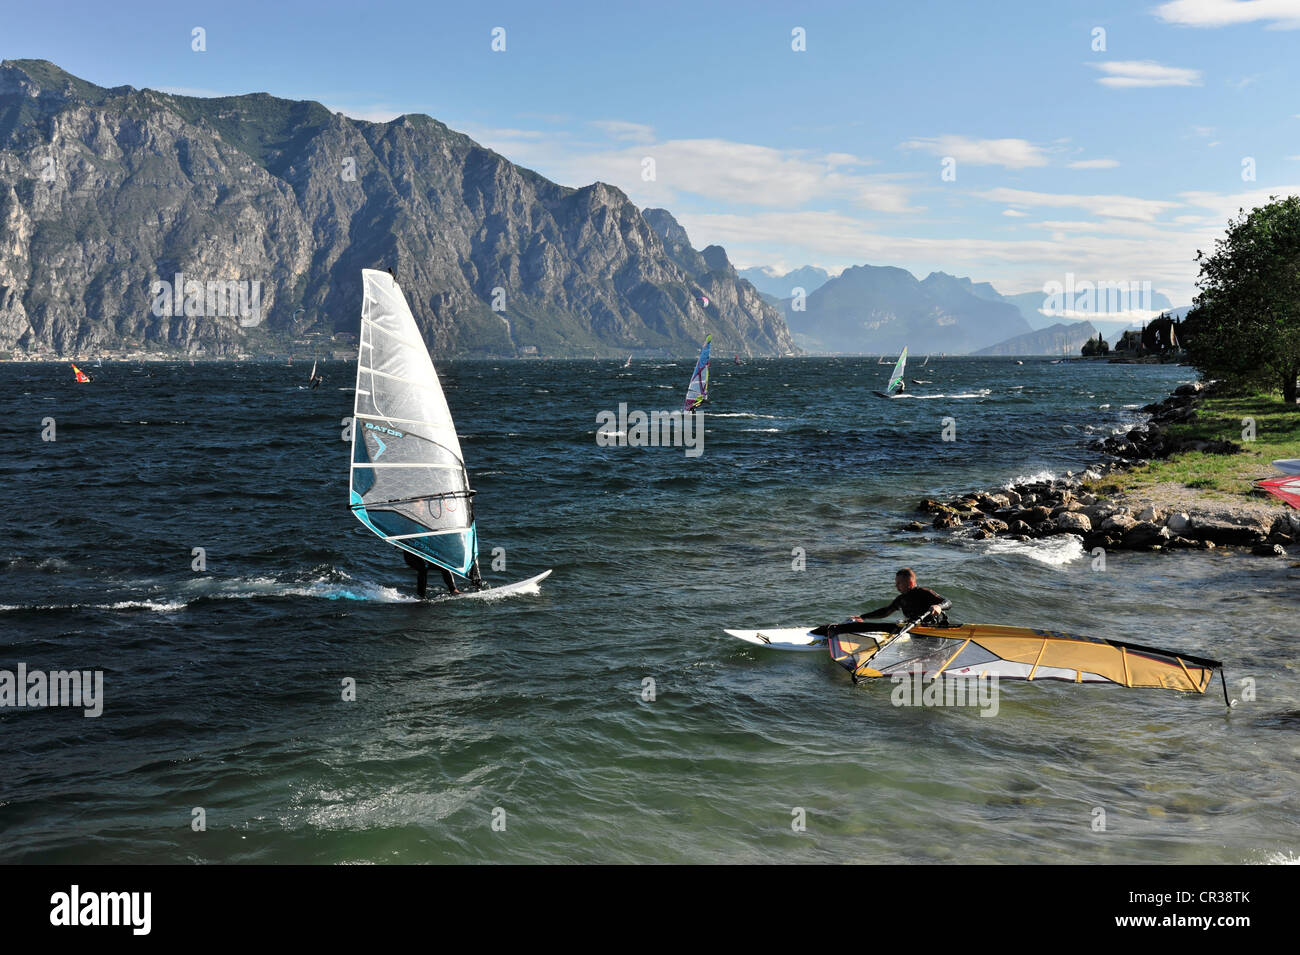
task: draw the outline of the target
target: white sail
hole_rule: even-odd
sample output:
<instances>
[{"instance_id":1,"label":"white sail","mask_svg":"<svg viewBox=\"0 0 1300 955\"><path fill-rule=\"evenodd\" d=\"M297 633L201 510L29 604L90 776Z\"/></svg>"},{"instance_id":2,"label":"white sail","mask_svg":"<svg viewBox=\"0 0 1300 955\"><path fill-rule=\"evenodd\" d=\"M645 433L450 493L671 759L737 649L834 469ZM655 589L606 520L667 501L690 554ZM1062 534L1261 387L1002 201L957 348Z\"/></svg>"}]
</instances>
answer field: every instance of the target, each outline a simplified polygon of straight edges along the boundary
<instances>
[{"instance_id":1,"label":"white sail","mask_svg":"<svg viewBox=\"0 0 1300 955\"><path fill-rule=\"evenodd\" d=\"M456 573L466 576L477 558L477 542L469 483L461 448L436 371L399 286L387 272L363 270L364 297L359 339L351 475L351 508L360 521L386 541Z\"/></svg>"}]
</instances>

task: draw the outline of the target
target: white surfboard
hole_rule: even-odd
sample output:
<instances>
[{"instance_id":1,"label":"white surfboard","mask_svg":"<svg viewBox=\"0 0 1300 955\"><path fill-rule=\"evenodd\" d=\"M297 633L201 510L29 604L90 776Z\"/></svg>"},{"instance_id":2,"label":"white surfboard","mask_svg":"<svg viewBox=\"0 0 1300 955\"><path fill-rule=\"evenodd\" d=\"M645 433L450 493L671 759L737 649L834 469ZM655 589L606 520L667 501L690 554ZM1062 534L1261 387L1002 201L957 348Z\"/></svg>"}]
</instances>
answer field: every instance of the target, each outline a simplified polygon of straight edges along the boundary
<instances>
[{"instance_id":1,"label":"white surfboard","mask_svg":"<svg viewBox=\"0 0 1300 955\"><path fill-rule=\"evenodd\" d=\"M535 594L540 592L540 583L552 573L552 568L525 580L498 586L490 586L482 590L467 589L456 595L445 594L441 597L436 599L444 600L465 599L486 599L491 600L516 595Z\"/></svg>"},{"instance_id":2,"label":"white surfboard","mask_svg":"<svg viewBox=\"0 0 1300 955\"><path fill-rule=\"evenodd\" d=\"M801 652L819 651L827 652L827 638L811 632L811 628L770 628L761 630L726 629L724 632L745 642L777 650Z\"/></svg>"}]
</instances>

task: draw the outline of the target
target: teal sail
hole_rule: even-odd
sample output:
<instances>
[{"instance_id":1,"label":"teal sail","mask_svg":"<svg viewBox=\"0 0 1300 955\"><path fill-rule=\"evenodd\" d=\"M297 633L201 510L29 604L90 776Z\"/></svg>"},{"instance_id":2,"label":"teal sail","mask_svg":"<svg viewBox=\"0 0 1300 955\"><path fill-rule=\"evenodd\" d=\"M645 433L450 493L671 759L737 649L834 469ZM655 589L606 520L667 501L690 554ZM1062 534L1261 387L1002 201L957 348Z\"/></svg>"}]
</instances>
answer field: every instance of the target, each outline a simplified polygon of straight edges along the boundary
<instances>
[{"instance_id":1,"label":"teal sail","mask_svg":"<svg viewBox=\"0 0 1300 955\"><path fill-rule=\"evenodd\" d=\"M905 346L894 368L886 390L888 394L893 395L902 389L905 368L907 356L907 348Z\"/></svg>"},{"instance_id":2,"label":"teal sail","mask_svg":"<svg viewBox=\"0 0 1300 955\"><path fill-rule=\"evenodd\" d=\"M468 576L477 559L478 545L469 480L457 434L433 363L398 284L386 271L362 270L364 293L358 352L354 410L350 507L361 523L390 544L461 576Z\"/></svg>"},{"instance_id":3,"label":"teal sail","mask_svg":"<svg viewBox=\"0 0 1300 955\"><path fill-rule=\"evenodd\" d=\"M710 355L711 334L709 334L702 348L689 384L684 403L684 411L692 411L701 406L708 399L708 390Z\"/></svg>"}]
</instances>

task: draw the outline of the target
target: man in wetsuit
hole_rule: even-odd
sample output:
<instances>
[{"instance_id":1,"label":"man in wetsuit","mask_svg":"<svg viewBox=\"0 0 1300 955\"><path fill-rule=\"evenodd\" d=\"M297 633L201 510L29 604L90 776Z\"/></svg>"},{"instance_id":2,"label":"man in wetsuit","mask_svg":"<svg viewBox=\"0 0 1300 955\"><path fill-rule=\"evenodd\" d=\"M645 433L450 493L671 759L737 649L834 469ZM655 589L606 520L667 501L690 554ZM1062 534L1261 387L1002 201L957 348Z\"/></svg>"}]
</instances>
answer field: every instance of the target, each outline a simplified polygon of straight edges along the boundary
<instances>
[{"instance_id":1,"label":"man in wetsuit","mask_svg":"<svg viewBox=\"0 0 1300 955\"><path fill-rule=\"evenodd\" d=\"M413 569L417 571L417 594L419 598L424 599L427 593L427 580L428 568L433 565L428 561L408 551L403 551L406 563ZM458 595L462 592L457 588L453 574L442 566L438 566L444 582L450 595ZM477 558L470 570L469 578L477 590L482 590L484 586L481 578Z\"/></svg>"},{"instance_id":2,"label":"man in wetsuit","mask_svg":"<svg viewBox=\"0 0 1300 955\"><path fill-rule=\"evenodd\" d=\"M909 623L928 616L927 625L945 627L954 625L947 617L945 611L952 606L952 602L929 588L918 587L915 572L908 567L898 571L895 578L895 586L900 594L890 604L851 618L847 622L826 627L827 634L897 630L894 623L863 625L865 621L879 619L900 610Z\"/></svg>"}]
</instances>

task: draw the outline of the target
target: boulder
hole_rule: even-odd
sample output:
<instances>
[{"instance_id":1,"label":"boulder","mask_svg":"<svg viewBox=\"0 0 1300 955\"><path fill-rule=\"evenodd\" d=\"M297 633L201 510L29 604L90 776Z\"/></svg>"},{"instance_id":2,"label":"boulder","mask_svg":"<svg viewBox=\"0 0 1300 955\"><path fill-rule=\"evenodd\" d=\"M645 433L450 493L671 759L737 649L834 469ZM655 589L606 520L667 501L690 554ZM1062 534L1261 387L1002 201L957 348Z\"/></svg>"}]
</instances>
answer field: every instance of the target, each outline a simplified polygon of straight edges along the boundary
<instances>
[{"instance_id":1,"label":"boulder","mask_svg":"<svg viewBox=\"0 0 1300 955\"><path fill-rule=\"evenodd\" d=\"M1122 512L1117 512L1104 519L1100 525L1100 530L1107 532L1115 532L1121 535L1126 534L1137 522L1130 516Z\"/></svg>"},{"instance_id":2,"label":"boulder","mask_svg":"<svg viewBox=\"0 0 1300 955\"><path fill-rule=\"evenodd\" d=\"M922 531L926 529L926 525L919 521L911 521L903 527L903 530L908 531Z\"/></svg>"},{"instance_id":3,"label":"boulder","mask_svg":"<svg viewBox=\"0 0 1300 955\"><path fill-rule=\"evenodd\" d=\"M1055 525L1066 533L1086 534L1092 531L1092 523L1085 513L1078 512L1067 512L1054 516Z\"/></svg>"},{"instance_id":4,"label":"boulder","mask_svg":"<svg viewBox=\"0 0 1300 955\"><path fill-rule=\"evenodd\" d=\"M988 518L981 523L981 528L995 534L1005 532L1010 528L1007 522L993 518Z\"/></svg>"},{"instance_id":5,"label":"boulder","mask_svg":"<svg viewBox=\"0 0 1300 955\"><path fill-rule=\"evenodd\" d=\"M1154 504L1149 504L1140 510L1137 517L1140 522L1160 523L1164 523L1164 515Z\"/></svg>"},{"instance_id":6,"label":"boulder","mask_svg":"<svg viewBox=\"0 0 1300 955\"><path fill-rule=\"evenodd\" d=\"M1172 533L1176 535L1181 535L1187 530L1190 525L1190 517L1184 512L1176 512L1170 514L1165 521L1165 526L1169 528Z\"/></svg>"},{"instance_id":7,"label":"boulder","mask_svg":"<svg viewBox=\"0 0 1300 955\"><path fill-rule=\"evenodd\" d=\"M1259 556L1285 556L1286 552L1284 547L1278 544L1261 543L1256 545L1252 548L1252 554Z\"/></svg>"},{"instance_id":8,"label":"boulder","mask_svg":"<svg viewBox=\"0 0 1300 955\"><path fill-rule=\"evenodd\" d=\"M1125 534L1123 540L1125 547L1135 549L1148 549L1166 544L1174 535L1165 527L1149 521L1142 521L1132 526Z\"/></svg>"},{"instance_id":9,"label":"boulder","mask_svg":"<svg viewBox=\"0 0 1300 955\"><path fill-rule=\"evenodd\" d=\"M1001 492L1001 496L1007 498L1007 507L1017 507L1021 505L1022 501L1022 497L1020 493L1013 489L1007 489Z\"/></svg>"},{"instance_id":10,"label":"boulder","mask_svg":"<svg viewBox=\"0 0 1300 955\"><path fill-rule=\"evenodd\" d=\"M934 519L932 526L937 529L946 529L961 525L963 521L954 514L950 513L940 513Z\"/></svg>"},{"instance_id":11,"label":"boulder","mask_svg":"<svg viewBox=\"0 0 1300 955\"><path fill-rule=\"evenodd\" d=\"M1181 384L1175 388L1173 394L1177 396L1192 396L1198 394L1204 387L1200 381L1196 382Z\"/></svg>"},{"instance_id":12,"label":"boulder","mask_svg":"<svg viewBox=\"0 0 1300 955\"><path fill-rule=\"evenodd\" d=\"M1022 513L1021 518L1024 522L1033 526L1048 520L1051 515L1051 511L1045 506L1039 505L1035 505Z\"/></svg>"},{"instance_id":13,"label":"boulder","mask_svg":"<svg viewBox=\"0 0 1300 955\"><path fill-rule=\"evenodd\" d=\"M1114 536L1095 531L1084 535L1082 544L1085 550L1091 551L1099 547L1108 551L1115 549L1119 546L1120 540Z\"/></svg>"},{"instance_id":14,"label":"boulder","mask_svg":"<svg viewBox=\"0 0 1300 955\"><path fill-rule=\"evenodd\" d=\"M993 536L991 533L985 530L977 528L971 532L970 537L977 540L987 539Z\"/></svg>"},{"instance_id":15,"label":"boulder","mask_svg":"<svg viewBox=\"0 0 1300 955\"><path fill-rule=\"evenodd\" d=\"M1012 534L1020 536L1027 536L1032 530L1029 524L1021 520L1015 520L1010 523L1008 529Z\"/></svg>"},{"instance_id":16,"label":"boulder","mask_svg":"<svg viewBox=\"0 0 1300 955\"><path fill-rule=\"evenodd\" d=\"M1181 535L1195 539L1213 542L1217 545L1240 546L1252 546L1263 543L1266 535L1259 526L1235 524L1221 520L1197 516L1192 518L1189 526Z\"/></svg>"}]
</instances>

